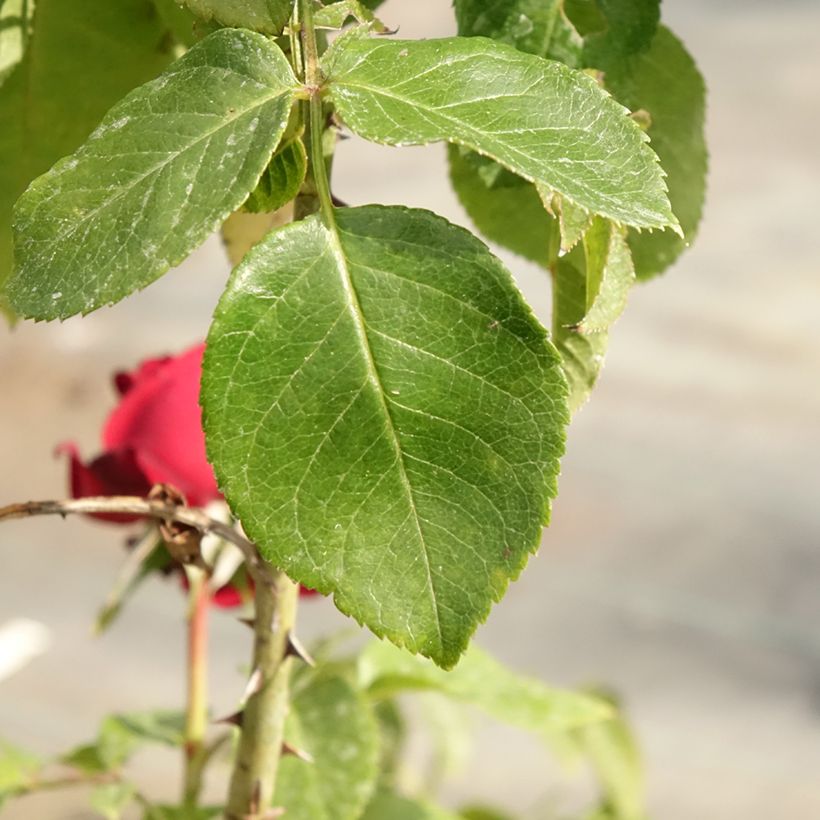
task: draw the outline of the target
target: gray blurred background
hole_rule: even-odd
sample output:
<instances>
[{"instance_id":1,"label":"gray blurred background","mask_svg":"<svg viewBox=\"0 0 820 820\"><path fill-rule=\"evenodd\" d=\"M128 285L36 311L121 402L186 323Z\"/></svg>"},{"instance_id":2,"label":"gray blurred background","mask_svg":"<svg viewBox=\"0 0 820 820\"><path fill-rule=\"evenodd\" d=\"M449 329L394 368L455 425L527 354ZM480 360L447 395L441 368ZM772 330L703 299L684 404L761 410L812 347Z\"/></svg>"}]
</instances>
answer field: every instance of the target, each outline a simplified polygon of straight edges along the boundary
<instances>
[{"instance_id":1,"label":"gray blurred background","mask_svg":"<svg viewBox=\"0 0 820 820\"><path fill-rule=\"evenodd\" d=\"M478 634L478 642L520 670L562 686L604 682L620 692L638 731L647 767L651 816L657 820L813 820L820 817L820 377L820 154L819 150L820 4L813 0L782 2L664 0L664 18L692 50L710 86L708 129L712 160L708 205L698 243L666 276L635 291L625 316L616 327L600 386L571 429L554 519L538 556ZM51 649L0 685L0 735L49 755L90 737L105 712L178 705L183 695L181 596L171 584L156 580L143 588L117 626L101 640L90 637L92 619L123 558L119 532L84 521L42 520L5 524L0 531L0 624L20 615L43 623L51 633ZM65 495L65 465L51 457L55 444L71 438L88 457L97 451L99 426L113 404L109 373L151 355L180 350L203 337L228 269L220 244L212 239L178 270L134 298L82 320L1 330L0 503ZM467 224L446 180L443 147L387 150L352 139L339 148L335 192L353 205L373 201L423 206ZM484 726L472 763L446 789L448 800L487 799L534 817L544 805L564 806L564 782L545 752L519 733ZM229 615L215 615L212 664L213 712L230 713L243 687L238 669L249 657L249 634ZM442 35L454 31L448 0L387 0L382 17L408 37ZM85 795L72 792L27 800L4 810L7 818L82 818ZM138 757L135 771L148 792L173 798L177 790L176 757ZM302 637L309 639L345 625L327 601L308 601L301 608ZM528 297L545 319L549 309L548 283L538 271L505 255Z\"/></svg>"}]
</instances>

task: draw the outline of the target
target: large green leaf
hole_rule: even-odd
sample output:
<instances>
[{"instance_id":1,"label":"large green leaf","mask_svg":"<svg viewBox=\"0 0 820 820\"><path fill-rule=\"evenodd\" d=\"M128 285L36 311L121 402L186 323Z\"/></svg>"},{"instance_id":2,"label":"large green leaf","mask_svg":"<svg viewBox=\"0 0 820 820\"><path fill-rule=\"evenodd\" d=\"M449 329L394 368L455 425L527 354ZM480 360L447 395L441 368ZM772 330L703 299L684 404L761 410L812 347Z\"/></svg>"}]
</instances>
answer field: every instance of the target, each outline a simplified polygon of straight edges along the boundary
<instances>
[{"instance_id":1,"label":"large green leaf","mask_svg":"<svg viewBox=\"0 0 820 820\"><path fill-rule=\"evenodd\" d=\"M639 278L647 278L665 270L694 239L702 214L705 192L708 161L704 130L706 92L703 80L692 58L677 37L661 25L648 51L624 61L612 61L604 64L606 86L617 99L631 109L646 109L652 118L648 134L666 172L670 199L683 231L685 240L669 232L642 233L632 232L629 238Z\"/></svg>"},{"instance_id":2,"label":"large green leaf","mask_svg":"<svg viewBox=\"0 0 820 820\"><path fill-rule=\"evenodd\" d=\"M562 364L569 386L569 405L573 414L586 402L596 382L604 361L609 336L604 332L586 334L579 332L578 326L587 313L587 274L583 247L577 246L573 251L557 261L553 277L553 339L562 357Z\"/></svg>"},{"instance_id":3,"label":"large green leaf","mask_svg":"<svg viewBox=\"0 0 820 820\"><path fill-rule=\"evenodd\" d=\"M362 820L459 820L458 815L453 814L446 810L421 800L408 798L383 788L378 792L365 811Z\"/></svg>"},{"instance_id":4,"label":"large green leaf","mask_svg":"<svg viewBox=\"0 0 820 820\"><path fill-rule=\"evenodd\" d=\"M237 269L218 308L206 350L203 384L204 421L211 459L230 504L266 556L300 582L334 596L338 607L381 635L450 667L455 663L474 629L536 549L553 495L566 422L565 387L555 351L502 265L469 233L428 212L371 206L337 211L338 233L313 217L267 236Z\"/></svg>"},{"instance_id":5,"label":"large green leaf","mask_svg":"<svg viewBox=\"0 0 820 820\"><path fill-rule=\"evenodd\" d=\"M662 172L644 134L623 108L604 92L592 78L556 62L523 53L511 47L482 38L454 38L424 41L388 41L349 36L338 39L324 59L331 97L345 123L359 135L378 142L401 145L447 140L465 145L495 159L519 175L542 184L587 209L626 224L652 228L677 225L666 195Z\"/></svg>"},{"instance_id":6,"label":"large green leaf","mask_svg":"<svg viewBox=\"0 0 820 820\"><path fill-rule=\"evenodd\" d=\"M485 36L513 46L522 51L540 56L558 60L574 67L580 64L583 42L573 26L564 15L563 0L454 0L459 36Z\"/></svg>"},{"instance_id":7,"label":"large green leaf","mask_svg":"<svg viewBox=\"0 0 820 820\"><path fill-rule=\"evenodd\" d=\"M164 27L149 0L85 0L81 3L67 3L63 0L37 0L35 19L36 27L23 60L0 87L0 258L0 291L11 272L13 260L11 230L12 206L31 180L48 169L56 160L75 149L88 135L109 107L133 88L158 74L171 59L164 46Z\"/></svg>"},{"instance_id":8,"label":"large green leaf","mask_svg":"<svg viewBox=\"0 0 820 820\"><path fill-rule=\"evenodd\" d=\"M536 680L514 673L474 646L469 649L455 668L445 672L424 659L414 657L384 642L373 642L366 648L359 661L360 684L376 697L384 697L408 690L434 690L460 701L476 706L498 720L526 730L536 732L549 739L558 731L562 732L609 719L613 712L610 706L598 698L570 691L553 689Z\"/></svg>"},{"instance_id":9,"label":"large green leaf","mask_svg":"<svg viewBox=\"0 0 820 820\"><path fill-rule=\"evenodd\" d=\"M182 0L192 11L206 21L213 20L223 25L249 29L269 34L279 34L287 22L293 6L292 0Z\"/></svg>"},{"instance_id":10,"label":"large green leaf","mask_svg":"<svg viewBox=\"0 0 820 820\"><path fill-rule=\"evenodd\" d=\"M139 88L111 110L85 145L31 185L15 208L16 269L8 288L10 303L19 314L40 319L62 318L94 310L150 283L196 248L253 191L284 130L297 85L283 52L260 33L225 28L206 38L155 80Z\"/></svg>"},{"instance_id":11,"label":"large green leaf","mask_svg":"<svg viewBox=\"0 0 820 820\"><path fill-rule=\"evenodd\" d=\"M536 263L547 266L557 253L558 238L555 221L547 212L535 187L528 181L511 173L494 161L459 146L451 145L448 152L451 182L460 202L475 225L486 238Z\"/></svg>"},{"instance_id":12,"label":"large green leaf","mask_svg":"<svg viewBox=\"0 0 820 820\"><path fill-rule=\"evenodd\" d=\"M366 699L340 676L309 675L309 683L303 687L296 686L286 730L286 739L294 747L310 755L312 763L289 755L282 759L278 775L274 804L285 808L287 817L293 820L357 820L373 794L377 779L379 755L377 726L372 709Z\"/></svg>"}]
</instances>

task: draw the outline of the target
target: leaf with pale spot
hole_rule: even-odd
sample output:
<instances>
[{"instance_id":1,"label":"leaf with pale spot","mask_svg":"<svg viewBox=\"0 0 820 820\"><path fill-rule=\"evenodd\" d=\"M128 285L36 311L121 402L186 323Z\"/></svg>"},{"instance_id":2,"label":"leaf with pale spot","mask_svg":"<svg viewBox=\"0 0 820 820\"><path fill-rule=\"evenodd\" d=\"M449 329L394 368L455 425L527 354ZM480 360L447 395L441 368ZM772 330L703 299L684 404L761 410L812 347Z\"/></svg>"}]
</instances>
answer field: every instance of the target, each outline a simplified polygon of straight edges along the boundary
<instances>
[{"instance_id":1,"label":"leaf with pale spot","mask_svg":"<svg viewBox=\"0 0 820 820\"><path fill-rule=\"evenodd\" d=\"M274 805L283 807L291 820L357 820L374 792L379 770L378 730L371 704L342 677L324 674L310 673L297 679L285 732L287 741L293 747L309 755L310 762L291 755L282 759L278 772Z\"/></svg>"},{"instance_id":2,"label":"leaf with pale spot","mask_svg":"<svg viewBox=\"0 0 820 820\"><path fill-rule=\"evenodd\" d=\"M493 158L523 178L540 183L586 209L626 224L644 227L678 226L669 206L661 168L642 131L619 104L603 91L592 78L562 65L483 38L451 38L423 41L383 41L350 36L339 38L323 59L330 97L347 126L366 139L393 145L413 145L445 140L461 144Z\"/></svg>"},{"instance_id":3,"label":"leaf with pale spot","mask_svg":"<svg viewBox=\"0 0 820 820\"><path fill-rule=\"evenodd\" d=\"M11 224L13 204L34 178L43 173L61 157L76 149L98 123L108 109L136 86L154 77L168 65L172 56L165 46L165 29L150 0L85 0L80 4L67 3L63 0L39 0L36 4L36 28L31 35L28 49L0 87L0 267L0 291L12 271L13 253ZM5 294L0 293L0 310L8 310ZM7 0L2 9L16 7Z\"/></svg>"},{"instance_id":4,"label":"leaf with pale spot","mask_svg":"<svg viewBox=\"0 0 820 820\"><path fill-rule=\"evenodd\" d=\"M296 80L280 48L258 33L225 28L207 37L155 80L135 90L109 112L97 130L79 150L32 183L15 208L16 270L7 288L12 307L23 316L44 319L65 318L110 304L155 280L196 248L254 189L283 133L296 90Z\"/></svg>"},{"instance_id":5,"label":"leaf with pale spot","mask_svg":"<svg viewBox=\"0 0 820 820\"><path fill-rule=\"evenodd\" d=\"M425 211L373 206L335 211L339 229L325 227L316 216L267 236L237 269L218 308L205 353L202 400L209 453L230 505L267 558L303 584L335 596L336 605L378 634L449 667L455 663L475 629L537 547L555 485L567 417L564 383L555 351L501 264L470 234Z\"/></svg>"}]
</instances>

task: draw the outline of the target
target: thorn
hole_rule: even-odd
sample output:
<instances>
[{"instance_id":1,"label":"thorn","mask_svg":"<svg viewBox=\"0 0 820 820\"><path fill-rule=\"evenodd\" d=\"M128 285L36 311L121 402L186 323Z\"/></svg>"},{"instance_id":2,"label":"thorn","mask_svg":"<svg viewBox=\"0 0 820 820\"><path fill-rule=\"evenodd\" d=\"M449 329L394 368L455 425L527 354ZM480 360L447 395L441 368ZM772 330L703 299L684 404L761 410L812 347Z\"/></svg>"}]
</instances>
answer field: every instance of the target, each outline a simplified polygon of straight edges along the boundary
<instances>
[{"instance_id":1,"label":"thorn","mask_svg":"<svg viewBox=\"0 0 820 820\"><path fill-rule=\"evenodd\" d=\"M257 667L252 673L249 678L241 700L242 703L246 703L252 696L261 690L263 682L262 670Z\"/></svg>"},{"instance_id":2,"label":"thorn","mask_svg":"<svg viewBox=\"0 0 820 820\"><path fill-rule=\"evenodd\" d=\"M244 710L240 710L237 712L219 719L214 720L212 724L219 725L219 724L226 725L232 725L241 728L243 723Z\"/></svg>"},{"instance_id":3,"label":"thorn","mask_svg":"<svg viewBox=\"0 0 820 820\"><path fill-rule=\"evenodd\" d=\"M292 632L288 634L287 647L285 653L285 657L291 656L296 657L311 667L316 667L315 661L298 638Z\"/></svg>"},{"instance_id":4,"label":"thorn","mask_svg":"<svg viewBox=\"0 0 820 820\"><path fill-rule=\"evenodd\" d=\"M303 761L309 763L314 763L314 758L307 751L297 748L283 741L281 753L284 756L294 756Z\"/></svg>"},{"instance_id":5,"label":"thorn","mask_svg":"<svg viewBox=\"0 0 820 820\"><path fill-rule=\"evenodd\" d=\"M239 623L243 624L253 630L255 629L256 624L255 619L251 618L239 618L238 621Z\"/></svg>"}]
</instances>

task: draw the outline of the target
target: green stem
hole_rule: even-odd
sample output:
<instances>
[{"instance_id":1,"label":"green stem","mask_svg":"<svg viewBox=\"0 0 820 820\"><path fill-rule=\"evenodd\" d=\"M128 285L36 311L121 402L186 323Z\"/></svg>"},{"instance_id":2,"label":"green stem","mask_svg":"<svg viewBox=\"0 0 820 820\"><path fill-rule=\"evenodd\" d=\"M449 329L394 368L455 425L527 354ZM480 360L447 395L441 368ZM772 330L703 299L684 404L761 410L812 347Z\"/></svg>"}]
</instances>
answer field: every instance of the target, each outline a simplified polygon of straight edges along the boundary
<instances>
[{"instance_id":1,"label":"green stem","mask_svg":"<svg viewBox=\"0 0 820 820\"><path fill-rule=\"evenodd\" d=\"M207 728L208 712L207 662L208 638L208 616L210 604L210 592L205 575L197 569L190 572L190 603L188 617L187 704L185 734L185 757L184 804L190 806L196 806L201 788L205 750L203 743Z\"/></svg>"},{"instance_id":2,"label":"green stem","mask_svg":"<svg viewBox=\"0 0 820 820\"><path fill-rule=\"evenodd\" d=\"M289 704L289 680L293 658L289 653L289 637L294 625L299 587L281 572L266 578L256 578L254 631L255 635L251 674L257 683L241 714L241 734L230 787L226 816L230 820L250 820L263 817L273 798L277 773L284 737L284 726Z\"/></svg>"},{"instance_id":3,"label":"green stem","mask_svg":"<svg viewBox=\"0 0 820 820\"><path fill-rule=\"evenodd\" d=\"M301 24L302 49L304 65L304 83L310 95L306 103L308 110L306 119L309 141L308 150L312 176L319 202L319 208L328 227L335 226L335 218L329 181L324 153L323 139L325 126L325 120L322 97L322 87L323 79L319 63L319 52L313 18L313 0L300 0L302 17Z\"/></svg>"}]
</instances>

